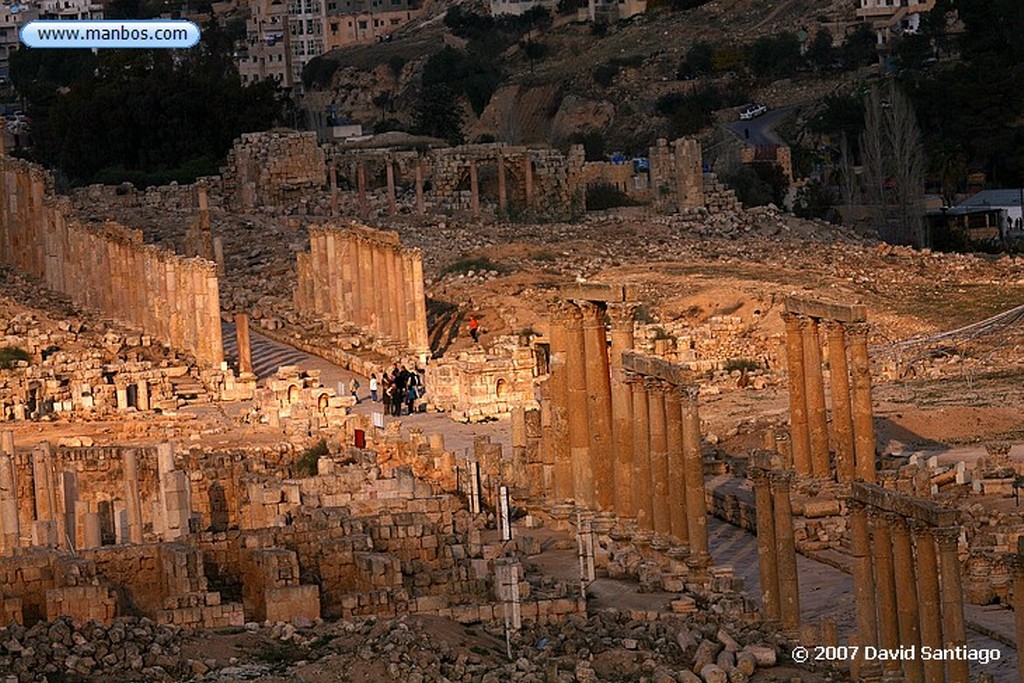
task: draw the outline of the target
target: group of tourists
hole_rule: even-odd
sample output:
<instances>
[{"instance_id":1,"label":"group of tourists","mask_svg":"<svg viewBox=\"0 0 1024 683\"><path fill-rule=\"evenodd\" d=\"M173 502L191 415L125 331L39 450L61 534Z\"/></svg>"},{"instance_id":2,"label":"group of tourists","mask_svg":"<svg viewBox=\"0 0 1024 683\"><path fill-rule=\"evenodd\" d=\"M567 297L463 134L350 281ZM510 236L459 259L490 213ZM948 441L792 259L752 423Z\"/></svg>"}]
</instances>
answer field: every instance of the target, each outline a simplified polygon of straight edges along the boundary
<instances>
[{"instance_id":1,"label":"group of tourists","mask_svg":"<svg viewBox=\"0 0 1024 683\"><path fill-rule=\"evenodd\" d=\"M403 403L407 409L407 414L413 414L415 401L423 395L422 384L419 374L415 371L409 371L404 365L400 366L396 363L390 373L383 372L379 381L375 372L370 376L370 388L371 400L375 402L382 400L387 414L398 417L402 415Z\"/></svg>"}]
</instances>

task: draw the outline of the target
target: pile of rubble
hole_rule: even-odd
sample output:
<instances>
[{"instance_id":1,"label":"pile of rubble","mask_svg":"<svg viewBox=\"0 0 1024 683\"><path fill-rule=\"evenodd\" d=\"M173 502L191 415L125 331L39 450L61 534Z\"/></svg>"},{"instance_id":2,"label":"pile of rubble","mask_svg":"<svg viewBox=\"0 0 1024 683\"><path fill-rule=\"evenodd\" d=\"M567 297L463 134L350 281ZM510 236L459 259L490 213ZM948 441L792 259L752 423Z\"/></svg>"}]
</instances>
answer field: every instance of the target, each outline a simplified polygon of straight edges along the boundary
<instances>
[{"instance_id":1,"label":"pile of rubble","mask_svg":"<svg viewBox=\"0 0 1024 683\"><path fill-rule=\"evenodd\" d=\"M278 662L276 673L312 675L316 669L348 672L365 676L367 680L438 681L462 681L542 683L613 681L645 679L653 682L723 683L749 680L757 669L774 667L780 662L782 650L770 630L756 627L742 629L721 623L711 614L692 615L686 623L677 618L647 620L644 613L609 610L587 617L571 617L564 622L527 626L507 638L500 625L462 624L431 617L413 617L396 620L367 619L341 622L297 631L288 624L259 629L260 645L249 648L256 662L235 661L231 668L210 673L204 680L217 680L229 676L252 676L271 672L267 660ZM255 633L256 624L246 625Z\"/></svg>"},{"instance_id":2,"label":"pile of rubble","mask_svg":"<svg viewBox=\"0 0 1024 683\"><path fill-rule=\"evenodd\" d=\"M184 632L175 627L158 625L146 618L118 618L109 628L95 622L77 625L65 617L53 622L40 621L28 629L15 623L0 629L0 671L10 674L6 681L33 681L42 676L49 680L65 680L66 676L96 676L108 681L130 676L137 679L140 675L147 680L182 680L192 673L191 664L179 657Z\"/></svg>"}]
</instances>

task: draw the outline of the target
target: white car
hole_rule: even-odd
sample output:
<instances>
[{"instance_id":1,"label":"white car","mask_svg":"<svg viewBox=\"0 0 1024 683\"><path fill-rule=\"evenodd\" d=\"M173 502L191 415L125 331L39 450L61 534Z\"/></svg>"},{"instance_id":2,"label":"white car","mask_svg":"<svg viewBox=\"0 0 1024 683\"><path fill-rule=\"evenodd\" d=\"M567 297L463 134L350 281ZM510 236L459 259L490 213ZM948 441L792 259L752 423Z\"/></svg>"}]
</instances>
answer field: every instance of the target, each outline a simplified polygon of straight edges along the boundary
<instances>
[{"instance_id":1,"label":"white car","mask_svg":"<svg viewBox=\"0 0 1024 683\"><path fill-rule=\"evenodd\" d=\"M767 108L765 105L758 103L752 103L743 107L740 111L739 116L740 120L751 120L767 112Z\"/></svg>"}]
</instances>

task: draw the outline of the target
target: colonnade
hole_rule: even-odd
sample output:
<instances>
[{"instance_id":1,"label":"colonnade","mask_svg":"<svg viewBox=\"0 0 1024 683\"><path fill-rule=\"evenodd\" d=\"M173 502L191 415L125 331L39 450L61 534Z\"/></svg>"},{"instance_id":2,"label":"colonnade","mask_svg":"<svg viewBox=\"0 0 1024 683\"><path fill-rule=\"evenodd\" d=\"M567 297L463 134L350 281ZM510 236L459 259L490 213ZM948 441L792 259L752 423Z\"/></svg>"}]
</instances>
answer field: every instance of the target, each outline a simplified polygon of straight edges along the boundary
<instances>
[{"instance_id":1,"label":"colonnade","mask_svg":"<svg viewBox=\"0 0 1024 683\"><path fill-rule=\"evenodd\" d=\"M799 587L790 490L793 474L792 470L779 470L766 463L751 467L749 475L752 480L755 494L757 540L763 613L766 621L779 624L786 631L793 632L800 627Z\"/></svg>"},{"instance_id":2,"label":"colonnade","mask_svg":"<svg viewBox=\"0 0 1024 683\"><path fill-rule=\"evenodd\" d=\"M867 645L891 650L914 645L917 656L883 661L864 661L863 655L854 664L855 680L874 680L882 673L892 679L901 675L908 681L968 683L967 659L926 659L920 656L921 648L953 648L967 644L958 548L961 527L956 523L956 511L926 501L883 489L876 485L854 482L849 503L858 646L862 652Z\"/></svg>"},{"instance_id":3,"label":"colonnade","mask_svg":"<svg viewBox=\"0 0 1024 683\"><path fill-rule=\"evenodd\" d=\"M826 478L832 476L828 420L822 364L823 360L821 339L823 330L827 341L827 355L830 372L836 479L841 482L857 480L875 482L875 441L871 395L870 367L867 346L866 308L860 305L838 305L790 297L785 302L786 353L788 362L791 423L791 448L793 465L797 474Z\"/></svg>"},{"instance_id":4,"label":"colonnade","mask_svg":"<svg viewBox=\"0 0 1024 683\"><path fill-rule=\"evenodd\" d=\"M310 252L297 254L298 285L295 294L297 308L302 312L356 325L382 337L394 340L423 356L430 350L427 332L422 257L419 250L405 248L400 244L397 233L374 230L365 226L353 225L343 228L330 224L309 226Z\"/></svg>"}]
</instances>

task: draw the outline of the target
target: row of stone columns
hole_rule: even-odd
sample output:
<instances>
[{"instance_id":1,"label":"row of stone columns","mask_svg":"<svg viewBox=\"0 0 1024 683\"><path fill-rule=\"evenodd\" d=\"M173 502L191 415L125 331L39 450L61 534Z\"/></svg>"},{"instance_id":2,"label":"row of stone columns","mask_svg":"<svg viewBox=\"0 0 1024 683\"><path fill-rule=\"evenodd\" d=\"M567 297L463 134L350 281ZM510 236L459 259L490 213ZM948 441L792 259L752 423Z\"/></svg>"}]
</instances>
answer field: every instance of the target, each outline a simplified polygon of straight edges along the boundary
<instances>
[{"instance_id":1,"label":"row of stone columns","mask_svg":"<svg viewBox=\"0 0 1024 683\"><path fill-rule=\"evenodd\" d=\"M935 527L916 519L874 508L854 499L850 503L851 542L856 603L858 645L894 649L903 646L938 648L952 648L967 644L958 551L959 526ZM855 661L853 674L861 680L870 680L881 673L891 676L902 674L907 681L949 681L953 683L968 683L967 660L926 660L918 656L902 660L883 661L879 672L878 662Z\"/></svg>"},{"instance_id":2,"label":"row of stone columns","mask_svg":"<svg viewBox=\"0 0 1024 683\"><path fill-rule=\"evenodd\" d=\"M750 476L752 480L755 494L757 538L763 613L766 621L779 624L786 631L795 632L800 625L799 589L790 490L793 473L789 470L773 470L752 466Z\"/></svg>"},{"instance_id":3,"label":"row of stone columns","mask_svg":"<svg viewBox=\"0 0 1024 683\"><path fill-rule=\"evenodd\" d=\"M69 295L77 304L96 309L158 338L175 348L193 353L202 365L217 366L224 360L220 328L219 285L215 264L204 260L180 257L166 250L143 244L141 233L112 223L102 227L84 225L70 219L71 207L65 203L45 199L45 177L24 163L8 168L4 159L3 177L8 193L0 192L0 260L17 269L43 279L49 288Z\"/></svg>"},{"instance_id":4,"label":"row of stone columns","mask_svg":"<svg viewBox=\"0 0 1024 683\"><path fill-rule=\"evenodd\" d=\"M360 215L364 219L369 217L369 204L367 196L366 177L366 161L356 161L357 192ZM393 216L398 214L396 195L396 179L395 162L390 159L384 159L385 169L388 207L388 213ZM416 206L416 212L421 215L425 213L423 158L417 158L414 167L414 175ZM337 192L336 169L332 164L330 172L332 201L332 214L337 214Z\"/></svg>"},{"instance_id":5,"label":"row of stone columns","mask_svg":"<svg viewBox=\"0 0 1024 683\"><path fill-rule=\"evenodd\" d=\"M553 310L551 341L551 387L554 459L553 484L555 497L576 500L579 504L601 510L613 510L615 497L614 460L615 455L612 440L612 403L606 329L606 306L592 301L565 301Z\"/></svg>"},{"instance_id":6,"label":"row of stone columns","mask_svg":"<svg viewBox=\"0 0 1024 683\"><path fill-rule=\"evenodd\" d=\"M422 258L419 250L402 248L396 234L357 226L341 229L332 225L310 226L310 252L297 254L298 285L296 291L296 304L300 311L360 326L377 335L399 342L422 356L430 350L427 334Z\"/></svg>"},{"instance_id":7,"label":"row of stone columns","mask_svg":"<svg viewBox=\"0 0 1024 683\"><path fill-rule=\"evenodd\" d=\"M622 516L635 518L639 529L674 538L697 555L706 555L708 548L706 524L707 509L702 457L698 393L695 386L680 385L660 377L627 371L626 384L631 393L632 435L631 462L621 468L630 472L621 477L631 482L631 500L625 500L625 492L620 490L622 508L616 510Z\"/></svg>"},{"instance_id":8,"label":"row of stone columns","mask_svg":"<svg viewBox=\"0 0 1024 683\"><path fill-rule=\"evenodd\" d=\"M501 216L508 213L508 196L507 161L504 155L499 151L496 156L498 192L498 209ZM470 206L473 217L480 218L480 194L478 161L471 158L468 162L468 169L470 185ZM356 161L357 193L360 217L369 218L369 204L367 196L366 169L366 161ZM397 215L395 160L384 159L388 208L389 215ZM422 158L417 158L414 167L414 178L416 202L416 212L421 215L425 213L424 173L424 162ZM523 163L524 188L527 208L533 207L533 163L529 156L524 156ZM332 165L330 173L332 215L337 213L337 192L336 169Z\"/></svg>"},{"instance_id":9,"label":"row of stone columns","mask_svg":"<svg viewBox=\"0 0 1024 683\"><path fill-rule=\"evenodd\" d=\"M824 477L832 476L828 421L822 364L821 327L825 326L830 374L835 460L835 474L838 481L848 482L858 479L869 482L875 482L875 441L871 395L870 368L867 349L867 326L862 323L853 324L786 311L783 315L785 323L791 421L791 449L793 466L797 474ZM853 378L851 395L850 370Z\"/></svg>"}]
</instances>

